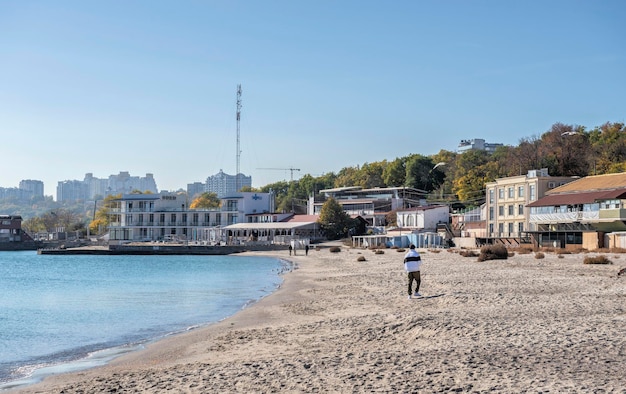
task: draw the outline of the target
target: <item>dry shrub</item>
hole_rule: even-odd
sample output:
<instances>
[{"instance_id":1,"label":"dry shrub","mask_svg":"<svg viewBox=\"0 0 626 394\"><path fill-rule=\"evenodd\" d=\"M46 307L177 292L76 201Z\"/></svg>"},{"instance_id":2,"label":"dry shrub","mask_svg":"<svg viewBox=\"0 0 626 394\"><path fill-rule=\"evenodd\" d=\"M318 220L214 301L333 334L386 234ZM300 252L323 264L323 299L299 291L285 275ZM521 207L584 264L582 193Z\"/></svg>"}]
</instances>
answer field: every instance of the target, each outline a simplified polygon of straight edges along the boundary
<instances>
[{"instance_id":1,"label":"dry shrub","mask_svg":"<svg viewBox=\"0 0 626 394\"><path fill-rule=\"evenodd\" d=\"M542 247L541 249L543 252L554 253L557 249L553 247Z\"/></svg>"},{"instance_id":2,"label":"dry shrub","mask_svg":"<svg viewBox=\"0 0 626 394\"><path fill-rule=\"evenodd\" d=\"M384 254L384 250L378 249L373 253L378 254Z\"/></svg>"},{"instance_id":3,"label":"dry shrub","mask_svg":"<svg viewBox=\"0 0 626 394\"><path fill-rule=\"evenodd\" d=\"M513 257L515 256L515 252L513 251L508 251L508 257Z\"/></svg>"},{"instance_id":4,"label":"dry shrub","mask_svg":"<svg viewBox=\"0 0 626 394\"><path fill-rule=\"evenodd\" d=\"M316 251L320 251L321 249L321 247L320 246L316 246L315 249Z\"/></svg>"},{"instance_id":5,"label":"dry shrub","mask_svg":"<svg viewBox=\"0 0 626 394\"><path fill-rule=\"evenodd\" d=\"M503 245L499 244L497 245L487 245L482 247L478 259L479 262L490 260L503 259L508 259L508 249Z\"/></svg>"},{"instance_id":6,"label":"dry shrub","mask_svg":"<svg viewBox=\"0 0 626 394\"><path fill-rule=\"evenodd\" d=\"M427 251L434 253L439 253L442 251L439 249L430 249Z\"/></svg>"},{"instance_id":7,"label":"dry shrub","mask_svg":"<svg viewBox=\"0 0 626 394\"><path fill-rule=\"evenodd\" d=\"M405 252L405 249L403 248L399 248L395 251L400 252Z\"/></svg>"},{"instance_id":8,"label":"dry shrub","mask_svg":"<svg viewBox=\"0 0 626 394\"><path fill-rule=\"evenodd\" d=\"M624 248L615 247L610 249L611 253L622 253L620 254L626 253L626 249Z\"/></svg>"},{"instance_id":9,"label":"dry shrub","mask_svg":"<svg viewBox=\"0 0 626 394\"><path fill-rule=\"evenodd\" d=\"M567 254L571 254L571 251L570 251L562 248L557 250L556 249L556 254L559 255Z\"/></svg>"},{"instance_id":10,"label":"dry shrub","mask_svg":"<svg viewBox=\"0 0 626 394\"><path fill-rule=\"evenodd\" d=\"M558 254L557 257L563 259L564 257L564 255L562 254Z\"/></svg>"},{"instance_id":11,"label":"dry shrub","mask_svg":"<svg viewBox=\"0 0 626 394\"><path fill-rule=\"evenodd\" d=\"M329 249L329 251L332 253L337 253L341 251L341 248L337 246L334 246Z\"/></svg>"},{"instance_id":12,"label":"dry shrub","mask_svg":"<svg viewBox=\"0 0 626 394\"><path fill-rule=\"evenodd\" d=\"M542 252L538 252L536 253L535 254L535 259L543 259L545 258L545 254Z\"/></svg>"},{"instance_id":13,"label":"dry shrub","mask_svg":"<svg viewBox=\"0 0 626 394\"><path fill-rule=\"evenodd\" d=\"M366 258L365 257L361 255L361 257L360 255L357 259L357 261L361 262L366 261Z\"/></svg>"},{"instance_id":14,"label":"dry shrub","mask_svg":"<svg viewBox=\"0 0 626 394\"><path fill-rule=\"evenodd\" d=\"M585 257L584 262L584 264L612 264L612 262L607 258L603 255L598 255L600 256L590 257Z\"/></svg>"},{"instance_id":15,"label":"dry shrub","mask_svg":"<svg viewBox=\"0 0 626 394\"><path fill-rule=\"evenodd\" d=\"M463 257L478 257L479 255L476 251L470 250L462 250L458 253Z\"/></svg>"},{"instance_id":16,"label":"dry shrub","mask_svg":"<svg viewBox=\"0 0 626 394\"><path fill-rule=\"evenodd\" d=\"M581 248L577 248L572 251L572 253L578 254L583 253L587 253L589 252L588 249L580 247Z\"/></svg>"},{"instance_id":17,"label":"dry shrub","mask_svg":"<svg viewBox=\"0 0 626 394\"><path fill-rule=\"evenodd\" d=\"M529 254L533 252L533 248L531 247L525 246L521 246L517 251L518 254Z\"/></svg>"}]
</instances>

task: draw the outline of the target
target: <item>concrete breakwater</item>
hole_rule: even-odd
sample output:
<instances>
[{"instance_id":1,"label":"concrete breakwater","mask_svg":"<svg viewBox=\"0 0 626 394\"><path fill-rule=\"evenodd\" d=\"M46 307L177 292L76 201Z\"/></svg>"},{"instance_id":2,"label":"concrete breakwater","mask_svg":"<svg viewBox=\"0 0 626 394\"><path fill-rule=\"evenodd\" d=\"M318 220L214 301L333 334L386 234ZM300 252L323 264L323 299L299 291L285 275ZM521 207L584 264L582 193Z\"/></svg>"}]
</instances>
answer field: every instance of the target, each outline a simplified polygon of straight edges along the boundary
<instances>
[{"instance_id":1,"label":"concrete breakwater","mask_svg":"<svg viewBox=\"0 0 626 394\"><path fill-rule=\"evenodd\" d=\"M201 245L152 245L112 245L101 247L89 247L69 248L39 249L37 254L45 254L68 255L74 254L109 255L226 255L240 253L248 251L265 251L286 250L288 246L282 245L229 245L223 246Z\"/></svg>"}]
</instances>

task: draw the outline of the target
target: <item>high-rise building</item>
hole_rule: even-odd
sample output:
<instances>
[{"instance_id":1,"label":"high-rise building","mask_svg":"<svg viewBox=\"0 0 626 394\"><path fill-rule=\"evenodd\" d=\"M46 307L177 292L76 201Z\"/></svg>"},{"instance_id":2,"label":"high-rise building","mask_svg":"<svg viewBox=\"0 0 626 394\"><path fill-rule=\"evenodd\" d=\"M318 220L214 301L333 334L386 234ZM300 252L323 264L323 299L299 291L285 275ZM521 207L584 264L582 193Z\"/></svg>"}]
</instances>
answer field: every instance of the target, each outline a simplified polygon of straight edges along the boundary
<instances>
[{"instance_id":1,"label":"high-rise building","mask_svg":"<svg viewBox=\"0 0 626 394\"><path fill-rule=\"evenodd\" d=\"M206 181L206 191L216 193L219 198L223 198L236 193L246 186L251 187L252 185L252 181L251 176L245 176L244 174L232 175L226 174L220 168L220 172L212 176L209 176Z\"/></svg>"}]
</instances>

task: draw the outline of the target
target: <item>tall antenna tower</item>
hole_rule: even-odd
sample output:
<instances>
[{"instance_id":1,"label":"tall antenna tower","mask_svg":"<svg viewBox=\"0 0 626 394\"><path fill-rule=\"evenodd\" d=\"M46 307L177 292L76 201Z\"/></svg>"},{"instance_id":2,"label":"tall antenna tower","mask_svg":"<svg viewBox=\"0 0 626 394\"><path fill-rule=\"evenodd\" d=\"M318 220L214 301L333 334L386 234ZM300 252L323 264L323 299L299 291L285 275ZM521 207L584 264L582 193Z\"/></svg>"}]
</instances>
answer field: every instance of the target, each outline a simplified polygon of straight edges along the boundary
<instances>
[{"instance_id":1,"label":"tall antenna tower","mask_svg":"<svg viewBox=\"0 0 626 394\"><path fill-rule=\"evenodd\" d=\"M237 92L236 109L237 107L236 116L236 134L237 132L236 141L236 189L237 193L241 188L240 175L240 158L241 154L240 145L240 129L241 107L241 95L242 93L241 84L237 84Z\"/></svg>"}]
</instances>

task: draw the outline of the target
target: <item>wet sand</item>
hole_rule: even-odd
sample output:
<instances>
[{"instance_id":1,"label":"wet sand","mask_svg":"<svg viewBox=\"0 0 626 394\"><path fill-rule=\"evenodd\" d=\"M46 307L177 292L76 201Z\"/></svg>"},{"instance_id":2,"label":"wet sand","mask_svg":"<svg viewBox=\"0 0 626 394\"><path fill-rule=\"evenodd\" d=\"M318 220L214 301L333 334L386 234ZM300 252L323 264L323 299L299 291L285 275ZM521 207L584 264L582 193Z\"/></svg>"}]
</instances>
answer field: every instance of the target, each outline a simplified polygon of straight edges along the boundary
<instances>
[{"instance_id":1,"label":"wet sand","mask_svg":"<svg viewBox=\"0 0 626 394\"><path fill-rule=\"evenodd\" d=\"M549 252L544 259L536 259L534 254L517 254L507 260L479 262L450 251L423 251L421 298L408 300L401 253L387 248L383 254L343 247L340 253L331 253L328 248L310 251L308 256L289 256L288 251L262 253L292 260L298 268L286 275L284 284L275 293L222 322L159 341L142 350L122 356L105 366L78 372L52 376L38 384L9 391L24 393L205 393L209 392L230 393L312 392L357 393L515 392L626 393L626 342L624 338L626 323L626 277L616 275L626 264L626 255L605 254L614 265L584 265L584 254L558 256ZM366 261L356 261L362 255Z\"/></svg>"}]
</instances>

